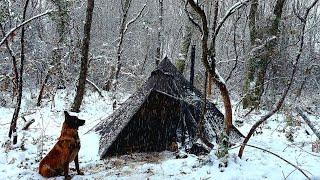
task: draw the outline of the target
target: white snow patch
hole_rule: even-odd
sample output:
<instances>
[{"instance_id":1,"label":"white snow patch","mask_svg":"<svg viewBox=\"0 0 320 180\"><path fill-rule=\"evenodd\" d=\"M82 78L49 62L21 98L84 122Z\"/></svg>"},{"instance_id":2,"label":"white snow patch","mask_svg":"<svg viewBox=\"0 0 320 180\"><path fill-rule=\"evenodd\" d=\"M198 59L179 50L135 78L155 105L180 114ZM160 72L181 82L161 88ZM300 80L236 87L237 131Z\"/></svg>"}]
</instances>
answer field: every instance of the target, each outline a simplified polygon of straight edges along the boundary
<instances>
[{"instance_id":1,"label":"white snow patch","mask_svg":"<svg viewBox=\"0 0 320 180\"><path fill-rule=\"evenodd\" d=\"M80 168L86 175L78 176L75 171L69 171L74 179L151 179L159 180L168 179L276 179L283 179L287 176L291 180L306 179L301 173L286 163L272 155L247 146L242 160L237 157L239 147L231 150L228 165L224 172L220 172L218 166L219 162L213 150L210 155L198 157L190 154L186 159L176 159L175 153L167 152L144 154L137 154L100 160L98 152L99 142L99 135L89 131L93 126L113 112L111 95L103 91L104 99L96 93L87 93L80 113L74 113L86 121L85 125L79 128L79 134L81 141L81 148L79 154ZM26 120L36 119L27 131L22 131L23 121L19 118L18 125L18 144L14 147L7 143L7 135L14 108L0 107L0 179L43 179L38 173L39 160L52 148L60 134L62 124L64 120L63 111L69 108L73 99L73 95L59 90L53 103L45 99L41 108L35 107L35 99L31 99L29 95L24 96L21 112L25 114ZM258 134L252 137L249 143L269 150L278 154L303 169L313 179L320 179L319 165L320 161L320 154L311 152L311 147L316 138L306 124L302 120L302 125L293 127L293 143L287 140L285 133L288 129L284 115L277 114L261 127ZM242 133L246 135L256 120L267 112L260 111L254 112L244 119L237 117L245 122L243 126L239 128ZM320 122L320 117L310 116L312 122ZM126 93L119 96L122 102L129 97ZM69 166L74 169L74 162ZM23 143L25 149L20 149ZM57 179L63 179L63 177L58 177ZM310 132L309 136L306 131Z\"/></svg>"}]
</instances>

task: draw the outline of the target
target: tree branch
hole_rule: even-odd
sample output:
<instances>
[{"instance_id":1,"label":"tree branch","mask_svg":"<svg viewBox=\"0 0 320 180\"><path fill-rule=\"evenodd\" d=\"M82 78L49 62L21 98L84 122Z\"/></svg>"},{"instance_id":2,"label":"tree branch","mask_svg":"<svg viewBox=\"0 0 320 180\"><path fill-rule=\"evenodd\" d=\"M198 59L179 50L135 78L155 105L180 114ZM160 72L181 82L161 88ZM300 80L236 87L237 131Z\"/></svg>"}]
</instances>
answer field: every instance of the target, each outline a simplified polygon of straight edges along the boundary
<instances>
[{"instance_id":1,"label":"tree branch","mask_svg":"<svg viewBox=\"0 0 320 180\"><path fill-rule=\"evenodd\" d=\"M194 18L193 18L191 14L187 9L188 1L185 3L185 6L184 11L185 11L187 16L188 16L189 21L198 29L201 34L203 34L203 32L201 26L200 27L199 23L196 22Z\"/></svg>"},{"instance_id":2,"label":"tree branch","mask_svg":"<svg viewBox=\"0 0 320 180\"><path fill-rule=\"evenodd\" d=\"M257 149L258 149L273 155L284 161L298 170L309 180L311 179L301 168L285 159L279 155L268 150L263 148L247 144L244 145Z\"/></svg>"},{"instance_id":3,"label":"tree branch","mask_svg":"<svg viewBox=\"0 0 320 180\"><path fill-rule=\"evenodd\" d=\"M216 29L214 31L213 40L211 40L215 43L217 36L220 30L225 22L235 11L239 9L245 5L252 0L246 0L242 1L242 0L236 3L230 8L222 19L218 24ZM212 46L211 49L213 48Z\"/></svg>"},{"instance_id":4,"label":"tree branch","mask_svg":"<svg viewBox=\"0 0 320 180\"><path fill-rule=\"evenodd\" d=\"M17 26L11 29L3 38L0 42L0 48L10 36L13 33L20 28L24 26L34 20L46 15L51 13L54 12L55 12L55 10L51 10L53 9L46 11L29 19L23 22Z\"/></svg>"},{"instance_id":5,"label":"tree branch","mask_svg":"<svg viewBox=\"0 0 320 180\"><path fill-rule=\"evenodd\" d=\"M315 127L308 117L304 114L301 108L297 107L296 108L296 109L298 113L307 124L315 134L318 138L320 141L320 133Z\"/></svg>"},{"instance_id":6,"label":"tree branch","mask_svg":"<svg viewBox=\"0 0 320 180\"><path fill-rule=\"evenodd\" d=\"M133 24L142 14L142 13L144 10L147 4L145 3L144 5L137 15L138 16L136 16L128 22L125 26L124 33L126 33L131 24Z\"/></svg>"},{"instance_id":7,"label":"tree branch","mask_svg":"<svg viewBox=\"0 0 320 180\"><path fill-rule=\"evenodd\" d=\"M293 69L290 78L289 82L281 97L275 105L273 109L270 111L252 126L248 134L244 140L240 149L238 155L241 158L243 154L245 146L253 134L256 130L262 123L266 121L278 111L284 102L287 95L293 83L296 72L298 68L298 64L303 50L304 42L305 36L304 38L306 28L307 20L308 15L310 11L315 5L319 0L315 0L312 4L312 6L308 7L303 17L305 19L301 21L303 25L302 28L300 39L300 44L298 53L293 64Z\"/></svg>"}]
</instances>

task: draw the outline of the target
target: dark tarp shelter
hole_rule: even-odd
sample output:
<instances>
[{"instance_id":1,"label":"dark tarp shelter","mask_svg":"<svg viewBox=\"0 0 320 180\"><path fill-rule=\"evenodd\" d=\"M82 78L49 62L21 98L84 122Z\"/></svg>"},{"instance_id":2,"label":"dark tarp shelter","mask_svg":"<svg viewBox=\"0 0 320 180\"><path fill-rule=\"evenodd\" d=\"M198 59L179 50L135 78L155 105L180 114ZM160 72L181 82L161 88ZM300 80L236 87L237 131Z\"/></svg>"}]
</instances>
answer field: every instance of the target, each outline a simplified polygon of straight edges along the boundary
<instances>
[{"instance_id":1,"label":"dark tarp shelter","mask_svg":"<svg viewBox=\"0 0 320 180\"><path fill-rule=\"evenodd\" d=\"M184 142L185 137L187 137L187 142L193 142L196 135L197 125L200 120L204 102L203 103L201 92L191 85L177 70L175 66L171 63L169 59L165 58L151 74L146 83L130 97L109 117L98 124L95 129L101 135L99 151L101 158L105 158L109 156L120 155L135 152L147 152L167 150L170 145L173 141L182 140ZM208 140L213 141L220 135L224 128L223 121L224 117L222 113L217 109L213 103L207 101L207 110L205 116L206 121L205 130L205 136ZM236 142L240 140L241 134L234 126L230 136L231 142Z\"/></svg>"}]
</instances>

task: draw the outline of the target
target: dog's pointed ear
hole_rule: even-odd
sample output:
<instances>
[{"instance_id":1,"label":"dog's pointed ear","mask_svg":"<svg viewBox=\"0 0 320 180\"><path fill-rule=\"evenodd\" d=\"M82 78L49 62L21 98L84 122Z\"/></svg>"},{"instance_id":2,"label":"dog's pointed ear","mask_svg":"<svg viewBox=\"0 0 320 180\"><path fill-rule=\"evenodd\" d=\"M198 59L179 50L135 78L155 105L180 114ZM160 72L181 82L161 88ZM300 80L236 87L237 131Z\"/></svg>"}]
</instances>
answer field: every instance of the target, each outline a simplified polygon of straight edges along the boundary
<instances>
[{"instance_id":1,"label":"dog's pointed ear","mask_svg":"<svg viewBox=\"0 0 320 180\"><path fill-rule=\"evenodd\" d=\"M66 117L70 116L69 115L67 111L64 111L65 118Z\"/></svg>"}]
</instances>

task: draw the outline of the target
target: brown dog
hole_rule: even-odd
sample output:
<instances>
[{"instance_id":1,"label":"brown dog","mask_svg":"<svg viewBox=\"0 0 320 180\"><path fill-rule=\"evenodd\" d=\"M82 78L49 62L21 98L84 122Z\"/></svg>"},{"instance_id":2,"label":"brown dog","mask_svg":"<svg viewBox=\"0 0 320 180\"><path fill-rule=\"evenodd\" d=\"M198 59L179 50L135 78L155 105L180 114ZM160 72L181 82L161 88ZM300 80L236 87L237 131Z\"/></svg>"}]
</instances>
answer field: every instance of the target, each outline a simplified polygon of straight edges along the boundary
<instances>
[{"instance_id":1,"label":"brown dog","mask_svg":"<svg viewBox=\"0 0 320 180\"><path fill-rule=\"evenodd\" d=\"M69 115L68 112L64 111L65 117L65 121L64 121L60 137L59 137L58 141L53 148L47 155L47 156L42 159L39 166L39 174L45 177L52 177L61 175L65 175L65 179L71 179L71 176L68 175L69 167L69 163L75 160L75 166L78 174L83 175L79 168L78 155L80 148L80 139L78 135L78 127L84 125L85 121L78 118L79 117Z\"/></svg>"}]
</instances>

